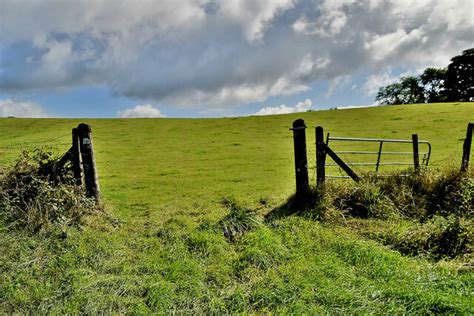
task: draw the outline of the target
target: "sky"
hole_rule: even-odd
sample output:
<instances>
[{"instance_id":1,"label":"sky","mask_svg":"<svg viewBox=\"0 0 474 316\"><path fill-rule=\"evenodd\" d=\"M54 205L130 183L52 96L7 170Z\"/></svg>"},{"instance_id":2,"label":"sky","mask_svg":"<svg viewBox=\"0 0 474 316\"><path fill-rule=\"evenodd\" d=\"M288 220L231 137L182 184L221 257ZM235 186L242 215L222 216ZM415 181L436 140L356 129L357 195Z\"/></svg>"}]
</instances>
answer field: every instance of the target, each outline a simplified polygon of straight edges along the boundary
<instances>
[{"instance_id":1,"label":"sky","mask_svg":"<svg viewBox=\"0 0 474 316\"><path fill-rule=\"evenodd\" d=\"M279 114L341 107L373 105L378 87L395 81L399 76L418 73L427 67L446 67L452 57L474 46L474 0L331 0L162 0L158 1L136 0L0 0L0 116L33 117L213 117Z\"/></svg>"}]
</instances>

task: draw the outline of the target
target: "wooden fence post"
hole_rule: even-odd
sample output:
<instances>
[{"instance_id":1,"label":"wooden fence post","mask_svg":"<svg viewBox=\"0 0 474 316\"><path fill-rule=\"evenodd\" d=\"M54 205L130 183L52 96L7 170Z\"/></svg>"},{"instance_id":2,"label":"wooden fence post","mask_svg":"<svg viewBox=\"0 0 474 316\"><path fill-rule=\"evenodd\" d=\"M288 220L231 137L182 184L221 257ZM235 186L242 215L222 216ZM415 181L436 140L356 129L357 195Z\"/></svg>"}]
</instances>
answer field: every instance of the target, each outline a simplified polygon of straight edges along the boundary
<instances>
[{"instance_id":1,"label":"wooden fence post","mask_svg":"<svg viewBox=\"0 0 474 316\"><path fill-rule=\"evenodd\" d=\"M474 127L474 123L468 123L466 137L463 144L463 154L462 159L461 172L467 172L469 169L469 163L471 148L473 131Z\"/></svg>"},{"instance_id":2,"label":"wooden fence post","mask_svg":"<svg viewBox=\"0 0 474 316\"><path fill-rule=\"evenodd\" d=\"M72 131L72 161L73 171L75 182L77 186L82 186L82 166L81 161L80 146L80 142L78 133L77 128L73 128Z\"/></svg>"},{"instance_id":3,"label":"wooden fence post","mask_svg":"<svg viewBox=\"0 0 474 316\"><path fill-rule=\"evenodd\" d=\"M324 185L325 181L325 171L326 155L324 139L324 132L323 127L319 126L317 127L316 128L316 172L317 186L319 186Z\"/></svg>"},{"instance_id":4,"label":"wooden fence post","mask_svg":"<svg viewBox=\"0 0 474 316\"><path fill-rule=\"evenodd\" d=\"M309 192L308 168L307 163L306 135L306 128L305 123L303 119L298 119L293 122L293 127L294 149L295 163L296 185L296 194L297 198L300 202L304 202Z\"/></svg>"},{"instance_id":5,"label":"wooden fence post","mask_svg":"<svg viewBox=\"0 0 474 316\"><path fill-rule=\"evenodd\" d=\"M82 161L84 173L84 177L87 195L94 198L98 201L100 200L100 190L98 176L94 154L93 148L92 133L90 126L83 123L78 125L77 130L80 142L80 150Z\"/></svg>"},{"instance_id":6,"label":"wooden fence post","mask_svg":"<svg viewBox=\"0 0 474 316\"><path fill-rule=\"evenodd\" d=\"M415 172L418 172L420 168L419 157L419 148L418 135L416 134L412 134L413 153L414 169Z\"/></svg>"}]
</instances>

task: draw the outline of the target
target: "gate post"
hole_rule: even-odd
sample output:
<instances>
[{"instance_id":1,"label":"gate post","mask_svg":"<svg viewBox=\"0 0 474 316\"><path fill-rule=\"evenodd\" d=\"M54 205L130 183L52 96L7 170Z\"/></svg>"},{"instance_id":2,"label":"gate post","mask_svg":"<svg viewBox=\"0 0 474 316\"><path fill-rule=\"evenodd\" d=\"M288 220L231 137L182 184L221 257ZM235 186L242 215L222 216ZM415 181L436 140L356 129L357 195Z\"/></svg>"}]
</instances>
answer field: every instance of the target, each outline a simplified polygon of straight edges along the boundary
<instances>
[{"instance_id":1,"label":"gate post","mask_svg":"<svg viewBox=\"0 0 474 316\"><path fill-rule=\"evenodd\" d=\"M412 134L413 153L414 165L414 171L417 172L418 172L420 167L419 160L419 148L418 135L416 134Z\"/></svg>"},{"instance_id":2,"label":"gate post","mask_svg":"<svg viewBox=\"0 0 474 316\"><path fill-rule=\"evenodd\" d=\"M469 169L469 163L471 148L473 131L474 127L474 123L468 123L466 137L463 144L463 154L462 159L461 172L467 172Z\"/></svg>"},{"instance_id":3,"label":"gate post","mask_svg":"<svg viewBox=\"0 0 474 316\"><path fill-rule=\"evenodd\" d=\"M308 168L307 163L306 135L306 127L305 123L303 119L298 119L293 122L293 128L290 130L293 130L294 148L295 165L296 185L296 197L299 202L304 202L309 192Z\"/></svg>"},{"instance_id":4,"label":"gate post","mask_svg":"<svg viewBox=\"0 0 474 316\"><path fill-rule=\"evenodd\" d=\"M80 146L80 142L78 133L77 128L73 128L72 131L72 159L73 171L75 183L78 186L82 186L82 168L81 161Z\"/></svg>"},{"instance_id":5,"label":"gate post","mask_svg":"<svg viewBox=\"0 0 474 316\"><path fill-rule=\"evenodd\" d=\"M86 190L87 195L94 198L98 201L100 200L100 192L99 183L96 165L93 148L92 136L92 132L90 126L86 124L82 123L78 125L77 130L79 136L80 144L80 149L83 165Z\"/></svg>"},{"instance_id":6,"label":"gate post","mask_svg":"<svg viewBox=\"0 0 474 316\"><path fill-rule=\"evenodd\" d=\"M317 185L318 187L325 184L325 169L326 155L324 139L324 132L323 127L319 126L317 127L316 128L316 173Z\"/></svg>"}]
</instances>

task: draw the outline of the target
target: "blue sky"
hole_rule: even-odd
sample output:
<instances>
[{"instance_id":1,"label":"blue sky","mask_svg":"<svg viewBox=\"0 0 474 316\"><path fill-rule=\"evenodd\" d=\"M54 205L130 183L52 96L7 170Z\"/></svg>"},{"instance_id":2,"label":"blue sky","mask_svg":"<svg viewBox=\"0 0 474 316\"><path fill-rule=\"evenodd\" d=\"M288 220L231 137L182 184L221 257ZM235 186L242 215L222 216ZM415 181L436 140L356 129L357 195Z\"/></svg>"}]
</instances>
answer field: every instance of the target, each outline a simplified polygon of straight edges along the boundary
<instances>
[{"instance_id":1,"label":"blue sky","mask_svg":"<svg viewBox=\"0 0 474 316\"><path fill-rule=\"evenodd\" d=\"M153 1L141 0L63 1L53 0L31 1L0 0L0 116L38 117L209 117L284 113L341 106L361 106L373 104L377 87L394 81L398 76L415 73L428 66L445 67L453 57L474 44L474 0L399 0L395 1L311 0L264 0L220 1L209 0Z\"/></svg>"}]
</instances>

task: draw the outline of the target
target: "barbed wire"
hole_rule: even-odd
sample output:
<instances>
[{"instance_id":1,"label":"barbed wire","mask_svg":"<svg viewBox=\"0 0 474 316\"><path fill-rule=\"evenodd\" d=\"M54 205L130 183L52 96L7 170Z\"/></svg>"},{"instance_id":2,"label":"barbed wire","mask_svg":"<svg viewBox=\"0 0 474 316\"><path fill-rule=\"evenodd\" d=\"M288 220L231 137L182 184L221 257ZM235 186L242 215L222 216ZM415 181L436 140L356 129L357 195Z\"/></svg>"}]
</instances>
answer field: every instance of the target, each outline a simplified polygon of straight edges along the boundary
<instances>
[{"instance_id":1,"label":"barbed wire","mask_svg":"<svg viewBox=\"0 0 474 316\"><path fill-rule=\"evenodd\" d=\"M26 148L39 145L46 144L53 142L64 137L72 135L69 133L58 136L54 136L56 137L41 140L37 140L29 141L24 144L15 144L7 146L1 145L0 146L0 150L5 150L19 148ZM63 143L55 144L50 144L51 146L55 146L69 144L65 142L61 142Z\"/></svg>"}]
</instances>

